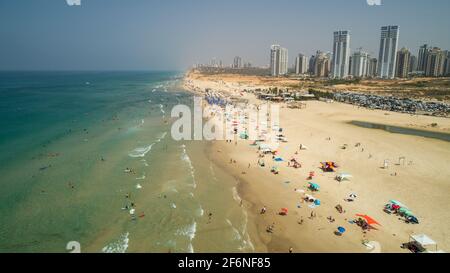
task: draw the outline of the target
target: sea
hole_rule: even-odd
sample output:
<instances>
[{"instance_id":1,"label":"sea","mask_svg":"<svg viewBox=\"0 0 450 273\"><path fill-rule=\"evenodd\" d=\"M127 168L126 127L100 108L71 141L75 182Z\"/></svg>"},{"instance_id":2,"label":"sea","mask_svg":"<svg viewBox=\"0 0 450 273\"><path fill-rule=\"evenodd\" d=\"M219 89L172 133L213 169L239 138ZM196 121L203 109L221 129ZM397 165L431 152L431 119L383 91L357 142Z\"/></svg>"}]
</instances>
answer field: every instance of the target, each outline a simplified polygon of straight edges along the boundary
<instances>
[{"instance_id":1,"label":"sea","mask_svg":"<svg viewBox=\"0 0 450 273\"><path fill-rule=\"evenodd\" d=\"M193 95L181 88L183 73L147 71L107 72L98 71L80 72L47 72L0 72L0 252L105 252L109 253L142 252L176 253L209 252L253 252L254 248L247 230L247 212L240 205L240 199L236 190L236 180L208 159L208 141L176 141L171 137L172 107L179 104L193 106Z\"/></svg>"}]
</instances>

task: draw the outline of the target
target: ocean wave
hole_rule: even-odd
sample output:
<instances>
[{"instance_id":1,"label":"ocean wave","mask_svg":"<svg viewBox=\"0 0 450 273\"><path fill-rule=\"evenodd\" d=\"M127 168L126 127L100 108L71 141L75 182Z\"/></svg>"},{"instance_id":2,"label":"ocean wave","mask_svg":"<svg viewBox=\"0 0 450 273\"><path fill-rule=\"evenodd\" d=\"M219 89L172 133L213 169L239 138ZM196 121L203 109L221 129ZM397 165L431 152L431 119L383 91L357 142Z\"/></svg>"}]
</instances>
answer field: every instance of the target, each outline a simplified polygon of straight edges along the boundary
<instances>
[{"instance_id":1,"label":"ocean wave","mask_svg":"<svg viewBox=\"0 0 450 273\"><path fill-rule=\"evenodd\" d=\"M166 114L164 110L164 106L162 104L158 105L160 106L160 110L163 115L163 117L165 117L165 113Z\"/></svg>"},{"instance_id":2,"label":"ocean wave","mask_svg":"<svg viewBox=\"0 0 450 273\"><path fill-rule=\"evenodd\" d=\"M200 217L204 216L204 209L200 206L197 212L198 216Z\"/></svg>"},{"instance_id":3,"label":"ocean wave","mask_svg":"<svg viewBox=\"0 0 450 273\"><path fill-rule=\"evenodd\" d=\"M182 152L181 159L187 163L189 168L190 168L190 171L192 179L192 185L195 189L197 186L195 178L195 168L194 168L191 160L187 153L186 148L186 147L184 144L180 147L182 147Z\"/></svg>"},{"instance_id":4,"label":"ocean wave","mask_svg":"<svg viewBox=\"0 0 450 273\"><path fill-rule=\"evenodd\" d=\"M156 141L157 142L159 142L165 138L167 134L167 132L163 132L161 135L161 136L158 137Z\"/></svg>"},{"instance_id":5,"label":"ocean wave","mask_svg":"<svg viewBox=\"0 0 450 273\"><path fill-rule=\"evenodd\" d=\"M189 242L188 249L187 251L190 253L194 253L194 249L192 243L192 242L195 237L197 229L197 224L194 220L193 223L189 225L183 227L179 229L175 232L175 235L180 236L185 236L189 238Z\"/></svg>"},{"instance_id":6,"label":"ocean wave","mask_svg":"<svg viewBox=\"0 0 450 273\"><path fill-rule=\"evenodd\" d=\"M239 195L237 191L237 189L238 188L234 187L232 189L232 194L233 198L235 201L240 203L242 199Z\"/></svg>"},{"instance_id":7,"label":"ocean wave","mask_svg":"<svg viewBox=\"0 0 450 273\"><path fill-rule=\"evenodd\" d=\"M226 219L226 221L231 228L233 232L233 240L241 241L242 239L242 237L238 229L234 227L229 219Z\"/></svg>"},{"instance_id":8,"label":"ocean wave","mask_svg":"<svg viewBox=\"0 0 450 273\"><path fill-rule=\"evenodd\" d=\"M231 228L233 233L232 233L233 238L232 239L239 242L240 245L239 245L238 249L243 252L254 251L254 246L250 239L250 237L246 229L246 221L245 221L243 230L241 232L235 227L233 225L229 219L226 219L226 221Z\"/></svg>"},{"instance_id":9,"label":"ocean wave","mask_svg":"<svg viewBox=\"0 0 450 273\"><path fill-rule=\"evenodd\" d=\"M146 177L145 171L141 177L137 177L136 180L144 180Z\"/></svg>"},{"instance_id":10,"label":"ocean wave","mask_svg":"<svg viewBox=\"0 0 450 273\"><path fill-rule=\"evenodd\" d=\"M117 241L111 243L104 247L102 250L103 253L125 253L128 248L129 244L129 233L127 232L123 234L122 234Z\"/></svg>"},{"instance_id":11,"label":"ocean wave","mask_svg":"<svg viewBox=\"0 0 450 273\"><path fill-rule=\"evenodd\" d=\"M143 159L140 161L144 163L144 166L148 167L149 165L145 159Z\"/></svg>"},{"instance_id":12,"label":"ocean wave","mask_svg":"<svg viewBox=\"0 0 450 273\"><path fill-rule=\"evenodd\" d=\"M135 149L131 152L129 154L130 157L144 157L147 153L151 151L152 147L155 143L153 143L148 146L144 147L139 147Z\"/></svg>"}]
</instances>

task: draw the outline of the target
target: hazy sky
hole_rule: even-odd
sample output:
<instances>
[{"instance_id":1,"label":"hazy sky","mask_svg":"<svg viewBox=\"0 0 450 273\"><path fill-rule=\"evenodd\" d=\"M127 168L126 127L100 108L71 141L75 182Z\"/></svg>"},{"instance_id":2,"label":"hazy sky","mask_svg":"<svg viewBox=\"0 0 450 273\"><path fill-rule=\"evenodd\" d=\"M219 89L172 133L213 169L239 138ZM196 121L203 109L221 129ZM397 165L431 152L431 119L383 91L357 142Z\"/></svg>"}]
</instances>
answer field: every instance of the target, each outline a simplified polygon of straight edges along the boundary
<instances>
[{"instance_id":1,"label":"hazy sky","mask_svg":"<svg viewBox=\"0 0 450 273\"><path fill-rule=\"evenodd\" d=\"M332 51L332 32L341 29L350 30L352 51L361 47L377 56L381 25L395 24L400 26L400 47L406 46L416 52L420 44L427 43L450 50L450 0L382 0L382 6L369 6L365 0L162 0L81 0L81 6L68 6L65 0L0 0L0 70L177 70L184 69L197 62L207 62L213 57L223 60L224 64L230 64L234 56L238 55L256 65L267 65L270 45L276 43L288 48L290 66L297 53L313 54L317 50Z\"/></svg>"}]
</instances>

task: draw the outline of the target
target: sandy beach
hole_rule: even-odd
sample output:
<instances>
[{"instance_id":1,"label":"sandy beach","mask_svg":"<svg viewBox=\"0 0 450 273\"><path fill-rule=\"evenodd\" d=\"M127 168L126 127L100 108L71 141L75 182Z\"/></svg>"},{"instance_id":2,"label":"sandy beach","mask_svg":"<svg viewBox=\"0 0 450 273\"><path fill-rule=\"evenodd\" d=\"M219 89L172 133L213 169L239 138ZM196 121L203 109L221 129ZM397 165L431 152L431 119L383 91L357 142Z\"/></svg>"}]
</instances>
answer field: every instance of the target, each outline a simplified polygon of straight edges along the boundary
<instances>
[{"instance_id":1,"label":"sandy beach","mask_svg":"<svg viewBox=\"0 0 450 273\"><path fill-rule=\"evenodd\" d=\"M450 195L450 170L447 165L450 158L450 143L442 140L403 134L395 134L383 130L364 128L349 123L359 121L447 133L450 129L450 119L427 116L421 116L367 109L345 104L308 101L304 109L291 109L280 103L280 125L289 142L280 144L277 156L283 158L284 162L275 163L270 157L265 159L266 167L258 166L258 149L251 145L251 140L241 140L236 142L215 141L210 146L211 160L239 180L238 192L249 215L249 232L256 251L261 252L288 252L291 247L293 252L372 252L371 248L364 245L364 241L373 246L378 245L381 252L410 252L400 246L408 241L411 234L426 234L436 241L440 250L450 251L450 206L448 202ZM188 74L184 82L184 88L201 94L207 88L247 99L252 103L261 104L253 94L243 93L243 89L271 87L277 83L255 82L251 79L238 81L218 76L201 77ZM420 224L407 224L397 215L384 213L383 208L391 199L400 200L420 219ZM377 229L364 232L360 227L350 221L358 218L356 214L369 215L378 222ZM320 162L333 161L339 165L337 172L325 173L320 168ZM305 193L320 199L321 205L311 209L302 199ZM348 181L335 181L336 173L350 173L353 177ZM287 166L291 157L298 158L302 166L297 169ZM320 185L319 192L312 192L307 188L310 181ZM347 230L341 237L334 233L339 225ZM281 208L287 208L289 212L285 217L278 214ZM275 175L269 171L272 166L278 166L279 174ZM357 196L353 202L344 201L351 193ZM315 174L312 180L306 180L312 170ZM269 225L273 225L273 233L266 232ZM264 214L259 214L264 205L268 211ZM336 205L341 205L343 212L337 212ZM306 146L306 150L299 150L300 143ZM385 160L389 162L388 168L383 167ZM230 164L230 159L237 162Z\"/></svg>"}]
</instances>

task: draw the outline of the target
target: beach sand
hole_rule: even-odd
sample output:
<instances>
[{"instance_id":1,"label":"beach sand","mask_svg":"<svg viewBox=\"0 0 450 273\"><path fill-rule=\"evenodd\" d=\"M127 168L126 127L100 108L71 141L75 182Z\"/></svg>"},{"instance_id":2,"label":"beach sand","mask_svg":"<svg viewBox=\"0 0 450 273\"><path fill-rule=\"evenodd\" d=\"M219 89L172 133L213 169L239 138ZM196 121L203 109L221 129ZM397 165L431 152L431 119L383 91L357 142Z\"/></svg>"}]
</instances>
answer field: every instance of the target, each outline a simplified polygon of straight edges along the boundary
<instances>
[{"instance_id":1,"label":"beach sand","mask_svg":"<svg viewBox=\"0 0 450 273\"><path fill-rule=\"evenodd\" d=\"M251 141L239 140L237 144L217 141L210 145L211 160L236 177L239 182L238 191L249 214L249 230L256 252L288 252L291 246L294 252L372 252L361 241L379 242L381 252L409 252L401 248L402 243L408 242L411 234L427 234L438 243L438 249L450 251L450 184L448 163L450 159L450 142L415 136L391 133L381 130L363 128L348 123L354 120L445 132L449 132L450 120L445 118L419 116L360 108L351 105L310 101L304 109L290 109L281 104L280 126L290 142L281 144L279 154L286 162L276 163L266 158L266 167L262 168L257 165L258 156L256 148L250 145ZM199 91L209 88L236 96L245 88L254 87L251 82L244 83L187 77L184 88ZM407 205L421 221L418 225L407 224L394 215L383 213L383 207L390 199L396 199ZM319 168L321 161L336 161L340 167L337 171L353 174L353 179L339 183L335 179L336 173L323 173ZM368 214L382 225L364 234L362 228L348 222L357 218L354 214ZM302 194L294 190L303 190L321 200L321 205L313 209L301 201ZM317 174L312 181L321 185L320 192L309 193L307 176L311 170ZM294 155L301 160L302 168L296 169L287 166L287 161ZM340 225L348 230L340 237L333 233ZM355 202L343 201L350 193L357 193ZM270 167L278 165L281 173L276 176L270 172ZM258 102L252 94L244 93L243 97L249 99L250 103ZM277 215L281 208L289 208L288 216ZM345 212L341 214L334 207L339 204L344 208ZM265 229L274 223L274 233L268 233ZM307 145L308 150L298 151L299 144ZM390 163L388 169L383 169L383 162L387 159ZM263 215L258 214L264 205L268 211ZM309 219L312 210L317 214L313 219ZM336 220L332 223L327 219L329 215ZM237 163L229 163L231 157ZM399 157L405 157L401 163ZM432 128L431 123L438 123ZM341 149L345 143L347 148Z\"/></svg>"}]
</instances>

